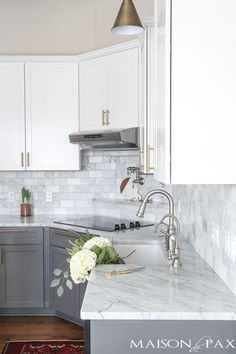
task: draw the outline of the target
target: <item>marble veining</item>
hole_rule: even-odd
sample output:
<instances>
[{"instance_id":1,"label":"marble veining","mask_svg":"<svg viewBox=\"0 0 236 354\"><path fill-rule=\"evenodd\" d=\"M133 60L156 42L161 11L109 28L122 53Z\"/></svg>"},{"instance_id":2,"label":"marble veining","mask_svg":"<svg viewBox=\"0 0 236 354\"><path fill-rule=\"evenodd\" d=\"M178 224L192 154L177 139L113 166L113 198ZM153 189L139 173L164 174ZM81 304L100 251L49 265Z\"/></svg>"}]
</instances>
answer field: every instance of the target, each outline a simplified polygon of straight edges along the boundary
<instances>
[{"instance_id":1,"label":"marble veining","mask_svg":"<svg viewBox=\"0 0 236 354\"><path fill-rule=\"evenodd\" d=\"M212 269L194 250L187 241L181 239L181 250L183 265L180 269L173 269L163 264L156 267L147 267L144 271L124 276L109 279L103 274L108 270L127 266L100 266L96 268L88 285L82 309L82 315L84 319L211 319L236 320L236 298ZM49 215L37 215L25 218L18 216L0 216L0 227L50 227L81 232L87 232L85 228L74 228L63 225L56 225L53 221L71 217L64 215ZM89 230L93 233L110 238L114 244L159 244L162 248L162 242L153 231L153 227L149 227L138 230L111 232Z\"/></svg>"},{"instance_id":2,"label":"marble veining","mask_svg":"<svg viewBox=\"0 0 236 354\"><path fill-rule=\"evenodd\" d=\"M183 241L182 246L182 254L183 266L178 269L173 269L166 265L160 265L157 267L146 267L145 270L132 274L115 277L110 279L105 276L106 271L115 269L131 267L129 265L125 266L103 265L98 267L93 271L91 280L89 281L82 308L82 318L91 320L106 319L144 319L155 320L160 319L179 320L183 319L196 320L204 319L217 320L236 320L236 298L217 275L209 266L194 250L187 241Z\"/></svg>"}]
</instances>

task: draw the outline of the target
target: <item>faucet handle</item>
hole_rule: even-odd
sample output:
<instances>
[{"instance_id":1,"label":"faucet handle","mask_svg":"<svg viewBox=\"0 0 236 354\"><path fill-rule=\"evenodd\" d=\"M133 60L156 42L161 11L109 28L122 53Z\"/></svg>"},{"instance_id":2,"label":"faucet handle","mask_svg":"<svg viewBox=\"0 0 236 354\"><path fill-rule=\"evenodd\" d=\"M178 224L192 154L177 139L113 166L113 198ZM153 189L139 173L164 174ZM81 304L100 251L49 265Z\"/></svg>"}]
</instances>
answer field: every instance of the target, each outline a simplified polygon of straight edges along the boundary
<instances>
[{"instance_id":1,"label":"faucet handle","mask_svg":"<svg viewBox=\"0 0 236 354\"><path fill-rule=\"evenodd\" d=\"M168 254L168 258L171 262L173 267L177 267L183 265L181 264L180 253L179 242L180 228L180 224L177 218L172 214L166 214L161 220L159 224L167 224L163 221L167 218L172 219L175 221L175 225L172 225L172 227L168 226L168 232L164 231L166 230L161 230L161 231L164 235L168 236L169 241L169 245L167 250Z\"/></svg>"},{"instance_id":2,"label":"faucet handle","mask_svg":"<svg viewBox=\"0 0 236 354\"><path fill-rule=\"evenodd\" d=\"M162 229L160 231L163 235L164 236L161 235L160 237L167 237L165 236L169 237L171 235L169 233Z\"/></svg>"},{"instance_id":3,"label":"faucet handle","mask_svg":"<svg viewBox=\"0 0 236 354\"><path fill-rule=\"evenodd\" d=\"M164 222L160 222L154 226L154 232L157 233L158 233L159 230L162 234L163 233L161 229L158 228L161 226L165 226L167 231L168 229L168 225ZM162 237L162 235L159 236Z\"/></svg>"}]
</instances>

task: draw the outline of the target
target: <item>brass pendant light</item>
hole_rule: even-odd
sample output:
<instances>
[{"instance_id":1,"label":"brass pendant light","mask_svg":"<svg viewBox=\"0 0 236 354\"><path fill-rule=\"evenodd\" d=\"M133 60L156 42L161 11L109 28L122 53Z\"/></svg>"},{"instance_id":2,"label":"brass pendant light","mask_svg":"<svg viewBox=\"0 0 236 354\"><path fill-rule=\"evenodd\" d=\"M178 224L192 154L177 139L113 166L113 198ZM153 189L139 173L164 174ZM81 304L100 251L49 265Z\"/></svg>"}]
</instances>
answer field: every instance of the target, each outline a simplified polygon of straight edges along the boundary
<instances>
[{"instance_id":1,"label":"brass pendant light","mask_svg":"<svg viewBox=\"0 0 236 354\"><path fill-rule=\"evenodd\" d=\"M141 34L144 30L144 28L139 17L136 9L134 4L132 0L123 0L123 1L116 19L113 27L111 31L114 33L121 35L136 35Z\"/></svg>"}]
</instances>

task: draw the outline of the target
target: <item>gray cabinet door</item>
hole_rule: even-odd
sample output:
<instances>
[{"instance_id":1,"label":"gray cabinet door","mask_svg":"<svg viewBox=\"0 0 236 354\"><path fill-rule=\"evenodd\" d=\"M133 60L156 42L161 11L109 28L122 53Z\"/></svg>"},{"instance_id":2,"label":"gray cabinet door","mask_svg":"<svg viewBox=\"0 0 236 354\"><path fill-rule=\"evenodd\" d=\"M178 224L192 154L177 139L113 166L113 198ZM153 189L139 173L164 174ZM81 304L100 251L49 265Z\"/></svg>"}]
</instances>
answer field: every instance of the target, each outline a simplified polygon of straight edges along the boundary
<instances>
[{"instance_id":1,"label":"gray cabinet door","mask_svg":"<svg viewBox=\"0 0 236 354\"><path fill-rule=\"evenodd\" d=\"M58 297L56 292L56 288L51 288L50 293L50 307L54 309L59 313L63 315L71 317L78 320L80 317L81 297L84 292L84 285L73 285L73 289L71 291L64 283L64 293L62 297ZM53 274L53 270L57 268L66 269L70 265L66 262L68 255L66 249L54 246L50 246L50 283L54 277Z\"/></svg>"},{"instance_id":2,"label":"gray cabinet door","mask_svg":"<svg viewBox=\"0 0 236 354\"><path fill-rule=\"evenodd\" d=\"M1 258L0 271L0 307L5 308L39 308L44 306L43 270L43 245L0 245Z\"/></svg>"}]
</instances>

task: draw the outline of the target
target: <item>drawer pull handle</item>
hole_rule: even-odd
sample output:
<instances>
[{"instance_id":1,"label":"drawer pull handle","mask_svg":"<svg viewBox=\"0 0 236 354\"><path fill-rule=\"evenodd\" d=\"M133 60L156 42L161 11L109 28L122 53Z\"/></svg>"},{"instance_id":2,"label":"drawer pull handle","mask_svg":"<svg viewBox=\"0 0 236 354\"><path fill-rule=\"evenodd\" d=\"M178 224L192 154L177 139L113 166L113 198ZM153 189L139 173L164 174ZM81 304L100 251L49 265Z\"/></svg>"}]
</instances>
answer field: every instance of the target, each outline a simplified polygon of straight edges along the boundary
<instances>
[{"instance_id":1,"label":"drawer pull handle","mask_svg":"<svg viewBox=\"0 0 236 354\"><path fill-rule=\"evenodd\" d=\"M4 229L0 229L0 233L26 233L29 232L25 229L17 229L11 228L8 228Z\"/></svg>"},{"instance_id":2,"label":"drawer pull handle","mask_svg":"<svg viewBox=\"0 0 236 354\"><path fill-rule=\"evenodd\" d=\"M76 237L74 236L79 237L77 233L78 232L73 232L75 233L67 231L57 230L56 233L57 234L64 236L71 236Z\"/></svg>"},{"instance_id":3,"label":"drawer pull handle","mask_svg":"<svg viewBox=\"0 0 236 354\"><path fill-rule=\"evenodd\" d=\"M3 263L3 251L4 250L0 249L0 265L4 264Z\"/></svg>"}]
</instances>

